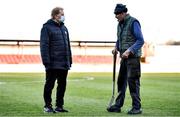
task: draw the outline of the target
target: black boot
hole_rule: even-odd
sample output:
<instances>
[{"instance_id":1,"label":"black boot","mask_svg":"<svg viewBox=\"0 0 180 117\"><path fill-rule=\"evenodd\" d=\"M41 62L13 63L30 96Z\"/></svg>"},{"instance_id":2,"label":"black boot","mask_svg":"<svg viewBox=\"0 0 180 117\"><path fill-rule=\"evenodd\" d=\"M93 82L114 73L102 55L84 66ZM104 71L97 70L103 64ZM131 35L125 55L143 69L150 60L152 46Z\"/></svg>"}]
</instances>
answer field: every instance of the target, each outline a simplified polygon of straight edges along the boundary
<instances>
[{"instance_id":1,"label":"black boot","mask_svg":"<svg viewBox=\"0 0 180 117\"><path fill-rule=\"evenodd\" d=\"M55 112L68 112L68 110L67 110L62 107L56 107L55 110Z\"/></svg>"},{"instance_id":2,"label":"black boot","mask_svg":"<svg viewBox=\"0 0 180 117\"><path fill-rule=\"evenodd\" d=\"M112 107L107 108L107 111L110 112L119 112L117 113L121 112L121 110L118 106L114 105L110 106Z\"/></svg>"},{"instance_id":3,"label":"black boot","mask_svg":"<svg viewBox=\"0 0 180 117\"><path fill-rule=\"evenodd\" d=\"M128 113L129 114L141 114L142 112L142 110L141 109L137 109L133 108L129 110Z\"/></svg>"}]
</instances>

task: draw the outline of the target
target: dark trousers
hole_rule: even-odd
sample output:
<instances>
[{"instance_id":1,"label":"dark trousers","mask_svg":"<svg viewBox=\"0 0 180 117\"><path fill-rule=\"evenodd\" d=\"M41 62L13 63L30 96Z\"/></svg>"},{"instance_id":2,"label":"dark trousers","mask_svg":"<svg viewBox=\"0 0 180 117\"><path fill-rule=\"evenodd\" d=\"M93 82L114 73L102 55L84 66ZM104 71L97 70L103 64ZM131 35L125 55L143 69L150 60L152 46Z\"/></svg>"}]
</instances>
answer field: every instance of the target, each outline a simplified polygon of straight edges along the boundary
<instances>
[{"instance_id":1,"label":"dark trousers","mask_svg":"<svg viewBox=\"0 0 180 117\"><path fill-rule=\"evenodd\" d=\"M129 85L129 89L132 100L132 107L136 109L140 109L141 107L140 90L140 76L141 72L140 67L140 58L127 58L129 59L125 59L121 60L120 71L119 70L118 83L118 95L116 99L116 107L117 105L120 109L123 106L125 97L126 87L127 89L127 84Z\"/></svg>"},{"instance_id":2,"label":"dark trousers","mask_svg":"<svg viewBox=\"0 0 180 117\"><path fill-rule=\"evenodd\" d=\"M66 80L68 72L68 70L54 69L48 69L50 70L46 70L46 81L44 87L44 97L45 107L52 105L51 102L52 104L52 99L51 97L52 91L54 87L55 82L57 79L57 84L56 99L56 106L58 107L62 107L64 104L64 96L66 88Z\"/></svg>"}]
</instances>

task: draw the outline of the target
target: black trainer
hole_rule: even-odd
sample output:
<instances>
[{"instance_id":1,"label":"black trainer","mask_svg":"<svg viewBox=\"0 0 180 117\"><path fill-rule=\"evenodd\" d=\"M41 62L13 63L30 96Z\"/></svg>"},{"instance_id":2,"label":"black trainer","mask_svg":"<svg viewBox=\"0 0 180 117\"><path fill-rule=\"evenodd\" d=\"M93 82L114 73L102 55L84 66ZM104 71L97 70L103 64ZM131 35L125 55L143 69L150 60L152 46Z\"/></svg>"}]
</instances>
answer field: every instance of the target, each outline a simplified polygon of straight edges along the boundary
<instances>
[{"instance_id":1,"label":"black trainer","mask_svg":"<svg viewBox=\"0 0 180 117\"><path fill-rule=\"evenodd\" d=\"M107 111L110 112L119 112L117 113L121 112L121 110L118 106L114 105L110 106L112 107L107 108Z\"/></svg>"},{"instance_id":2,"label":"black trainer","mask_svg":"<svg viewBox=\"0 0 180 117\"><path fill-rule=\"evenodd\" d=\"M142 110L141 109L137 109L133 108L129 110L128 113L129 114L141 114L142 112Z\"/></svg>"},{"instance_id":3,"label":"black trainer","mask_svg":"<svg viewBox=\"0 0 180 117\"><path fill-rule=\"evenodd\" d=\"M62 107L56 107L55 110L55 112L68 112L68 110L66 110Z\"/></svg>"},{"instance_id":4,"label":"black trainer","mask_svg":"<svg viewBox=\"0 0 180 117\"><path fill-rule=\"evenodd\" d=\"M54 108L53 110L52 106L45 106L44 109L44 113L55 113Z\"/></svg>"}]
</instances>

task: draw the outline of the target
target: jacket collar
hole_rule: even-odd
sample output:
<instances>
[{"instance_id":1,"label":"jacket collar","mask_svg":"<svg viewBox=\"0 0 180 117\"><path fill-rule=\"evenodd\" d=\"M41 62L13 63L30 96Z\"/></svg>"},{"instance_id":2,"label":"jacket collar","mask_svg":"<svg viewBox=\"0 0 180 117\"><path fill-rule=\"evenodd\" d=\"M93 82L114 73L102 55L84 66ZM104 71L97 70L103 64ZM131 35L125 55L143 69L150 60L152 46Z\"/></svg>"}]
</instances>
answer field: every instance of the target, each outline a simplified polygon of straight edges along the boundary
<instances>
[{"instance_id":1,"label":"jacket collar","mask_svg":"<svg viewBox=\"0 0 180 117\"><path fill-rule=\"evenodd\" d=\"M47 24L59 26L63 26L65 24L63 22L59 23L54 21L53 19L49 19L47 22Z\"/></svg>"}]
</instances>

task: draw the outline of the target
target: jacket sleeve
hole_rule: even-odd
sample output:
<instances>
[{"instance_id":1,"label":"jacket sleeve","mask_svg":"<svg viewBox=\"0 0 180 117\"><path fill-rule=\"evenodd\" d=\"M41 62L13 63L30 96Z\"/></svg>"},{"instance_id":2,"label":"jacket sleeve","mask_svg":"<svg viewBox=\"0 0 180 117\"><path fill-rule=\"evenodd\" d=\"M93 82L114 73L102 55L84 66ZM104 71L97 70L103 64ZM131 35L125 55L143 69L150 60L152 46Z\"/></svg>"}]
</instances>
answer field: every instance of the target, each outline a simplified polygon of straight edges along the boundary
<instances>
[{"instance_id":1,"label":"jacket sleeve","mask_svg":"<svg viewBox=\"0 0 180 117\"><path fill-rule=\"evenodd\" d=\"M44 27L41 29L40 42L40 48L42 61L45 66L49 64L50 62L49 47L49 36L48 32L47 27L42 26Z\"/></svg>"},{"instance_id":2,"label":"jacket sleeve","mask_svg":"<svg viewBox=\"0 0 180 117\"><path fill-rule=\"evenodd\" d=\"M72 54L71 50L70 39L68 29L66 28L68 40L68 44L70 52L70 64L72 64Z\"/></svg>"},{"instance_id":3,"label":"jacket sleeve","mask_svg":"<svg viewBox=\"0 0 180 117\"><path fill-rule=\"evenodd\" d=\"M120 51L120 46L119 48L120 42L120 41L118 37L118 34L117 34L117 38L116 45L115 46L118 51ZM119 32L119 30L120 22L117 26L117 33L120 33Z\"/></svg>"},{"instance_id":4,"label":"jacket sleeve","mask_svg":"<svg viewBox=\"0 0 180 117\"><path fill-rule=\"evenodd\" d=\"M115 46L118 51L120 51L119 46L119 42L120 44L119 39L117 39L116 44L116 46Z\"/></svg>"},{"instance_id":5,"label":"jacket sleeve","mask_svg":"<svg viewBox=\"0 0 180 117\"><path fill-rule=\"evenodd\" d=\"M139 49L143 46L144 42L144 39L142 34L140 25L138 21L134 21L132 27L132 33L136 40L135 44L132 45L129 49L132 53L136 53L138 49Z\"/></svg>"}]
</instances>

